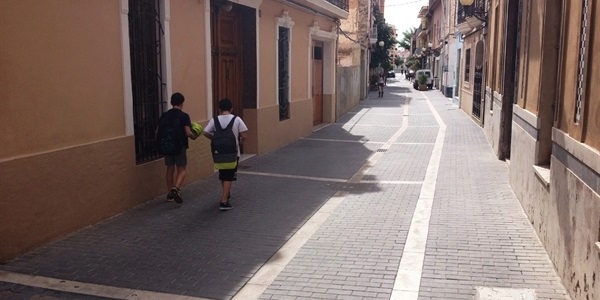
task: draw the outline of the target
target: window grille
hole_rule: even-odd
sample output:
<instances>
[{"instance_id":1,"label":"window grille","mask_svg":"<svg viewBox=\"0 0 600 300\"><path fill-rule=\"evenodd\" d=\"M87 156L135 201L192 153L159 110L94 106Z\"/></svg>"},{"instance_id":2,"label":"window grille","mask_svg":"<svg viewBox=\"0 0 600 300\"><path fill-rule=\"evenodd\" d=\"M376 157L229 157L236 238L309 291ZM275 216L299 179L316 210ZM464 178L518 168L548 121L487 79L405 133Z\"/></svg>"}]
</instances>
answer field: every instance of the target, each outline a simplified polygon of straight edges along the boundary
<instances>
[{"instance_id":1,"label":"window grille","mask_svg":"<svg viewBox=\"0 0 600 300\"><path fill-rule=\"evenodd\" d=\"M279 117L280 121L283 120L289 119L289 90L290 86L289 79L289 53L290 29L288 28L279 26L278 49L278 79Z\"/></svg>"},{"instance_id":2,"label":"window grille","mask_svg":"<svg viewBox=\"0 0 600 300\"><path fill-rule=\"evenodd\" d=\"M465 53L465 72L464 81L469 82L470 80L470 71L471 53L471 49L467 49Z\"/></svg>"},{"instance_id":3,"label":"window grille","mask_svg":"<svg viewBox=\"0 0 600 300\"><path fill-rule=\"evenodd\" d=\"M129 0L129 33L133 103L136 162L139 164L160 158L156 149L155 132L160 116L166 108L165 95L164 96L165 86L162 73L162 41L164 33L161 21L161 0Z\"/></svg>"},{"instance_id":4,"label":"window grille","mask_svg":"<svg viewBox=\"0 0 600 300\"><path fill-rule=\"evenodd\" d=\"M524 39L523 50L523 66L521 79L520 84L520 93L521 91L520 97L523 98L525 97L525 93L527 81L527 76L529 57L529 45L530 37L529 32L531 24L531 12L529 0L524 2L525 8L524 7L525 21L525 25L523 28Z\"/></svg>"},{"instance_id":5,"label":"window grille","mask_svg":"<svg viewBox=\"0 0 600 300\"><path fill-rule=\"evenodd\" d=\"M582 8L581 29L580 44L578 56L578 70L576 96L574 121L577 125L581 121L582 105L585 95L586 60L587 52L589 16L588 17L589 0L583 0Z\"/></svg>"}]
</instances>

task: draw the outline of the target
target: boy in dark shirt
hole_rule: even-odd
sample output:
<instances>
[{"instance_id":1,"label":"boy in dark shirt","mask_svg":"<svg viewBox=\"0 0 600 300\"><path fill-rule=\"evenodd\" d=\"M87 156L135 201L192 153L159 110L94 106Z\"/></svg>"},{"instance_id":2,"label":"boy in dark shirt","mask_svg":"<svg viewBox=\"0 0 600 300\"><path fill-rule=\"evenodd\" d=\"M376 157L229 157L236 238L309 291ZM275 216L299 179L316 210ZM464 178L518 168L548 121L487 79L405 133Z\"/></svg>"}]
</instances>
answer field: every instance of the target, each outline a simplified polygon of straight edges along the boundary
<instances>
[{"instance_id":1,"label":"boy in dark shirt","mask_svg":"<svg viewBox=\"0 0 600 300\"><path fill-rule=\"evenodd\" d=\"M166 180L168 192L167 197L167 201L170 202L174 200L177 203L182 203L182 198L180 188L184 181L186 173L187 158L186 153L188 146L188 138L194 139L198 138L191 132L191 121L189 115L182 111L185 98L181 93L174 93L171 97L170 103L174 107L163 114L160 118L169 118L173 119L178 118L181 127L180 132L182 136L181 140L183 144L181 152L176 155L166 155L164 159L166 167Z\"/></svg>"}]
</instances>

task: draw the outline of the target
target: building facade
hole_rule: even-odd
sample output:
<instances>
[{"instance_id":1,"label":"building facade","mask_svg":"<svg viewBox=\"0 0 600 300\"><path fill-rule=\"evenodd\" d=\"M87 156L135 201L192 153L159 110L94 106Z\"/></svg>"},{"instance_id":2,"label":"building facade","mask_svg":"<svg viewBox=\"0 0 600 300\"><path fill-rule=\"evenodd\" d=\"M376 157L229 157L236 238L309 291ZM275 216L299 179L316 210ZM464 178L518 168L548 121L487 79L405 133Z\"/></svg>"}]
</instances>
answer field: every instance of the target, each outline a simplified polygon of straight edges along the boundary
<instances>
[{"instance_id":1,"label":"building facade","mask_svg":"<svg viewBox=\"0 0 600 300\"><path fill-rule=\"evenodd\" d=\"M173 92L182 92L186 98L184 109L194 121L204 124L215 114L217 101L226 96L234 102L234 113L242 117L250 128L248 141L242 146L245 154L259 154L281 146L311 133L315 124L334 121L339 104L336 95L337 21L348 17L348 2L341 0L300 2L294 1L254 0L213 1L207 0L117 0L95 1L57 0L45 1L23 0L2 3L0 13L0 99L2 106L0 116L0 180L3 194L12 196L0 200L0 261L5 261L18 254L114 215L166 192L163 161L156 152L154 134L160 114L169 108L168 99ZM208 140L202 138L190 142L187 179L192 180L211 175L213 171Z\"/></svg>"},{"instance_id":2,"label":"building facade","mask_svg":"<svg viewBox=\"0 0 600 300\"><path fill-rule=\"evenodd\" d=\"M477 122L483 124L485 106L484 97L485 95L484 76L487 63L486 46L486 23L483 19L480 12L485 12L487 5L487 0L475 0L473 4L469 7L463 6L459 1L456 5L457 10L456 17L456 28L461 35L462 45L460 52L460 79L459 77L460 101L459 106Z\"/></svg>"},{"instance_id":3,"label":"building facade","mask_svg":"<svg viewBox=\"0 0 600 300\"><path fill-rule=\"evenodd\" d=\"M596 82L600 75L600 24L592 17L600 15L600 6L597 1L500 1L490 1L489 14L489 65L486 76L486 106L484 130L498 158L510 160L510 182L525 211L548 253L572 298L577 300L600 299L600 285L599 281L600 259L600 127L598 116L600 109L600 87Z\"/></svg>"},{"instance_id":4,"label":"building facade","mask_svg":"<svg viewBox=\"0 0 600 300\"><path fill-rule=\"evenodd\" d=\"M377 40L377 32L374 23L373 8L376 3L372 0L349 0L349 14L348 18L340 21L340 31L343 33L339 36L338 53L338 86L343 86L345 87L337 90L338 94L338 98L348 99L343 103L347 106L339 109L337 115L341 116L356 105L360 101L367 97L369 90L369 76L370 46L375 44Z\"/></svg>"}]
</instances>

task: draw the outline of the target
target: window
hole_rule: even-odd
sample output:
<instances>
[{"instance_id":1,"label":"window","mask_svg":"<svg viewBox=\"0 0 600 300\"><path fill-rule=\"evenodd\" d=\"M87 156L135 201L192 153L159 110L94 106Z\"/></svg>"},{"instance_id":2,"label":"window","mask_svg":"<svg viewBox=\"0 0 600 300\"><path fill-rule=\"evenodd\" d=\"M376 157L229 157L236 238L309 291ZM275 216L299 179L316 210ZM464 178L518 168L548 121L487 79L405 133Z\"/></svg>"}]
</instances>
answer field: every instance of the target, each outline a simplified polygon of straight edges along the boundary
<instances>
[{"instance_id":1,"label":"window","mask_svg":"<svg viewBox=\"0 0 600 300\"><path fill-rule=\"evenodd\" d=\"M589 37L589 20L591 16L589 16L588 10L590 6L588 0L583 0L581 22L580 42L579 47L578 59L577 82L575 106L574 123L579 124L581 120L582 108L583 99L585 99L585 80L587 76L586 64L586 60L588 49L587 49Z\"/></svg>"},{"instance_id":2,"label":"window","mask_svg":"<svg viewBox=\"0 0 600 300\"><path fill-rule=\"evenodd\" d=\"M465 72L464 81L469 82L470 76L471 55L471 49L466 49L465 54Z\"/></svg>"},{"instance_id":3,"label":"window","mask_svg":"<svg viewBox=\"0 0 600 300\"><path fill-rule=\"evenodd\" d=\"M459 64L458 62L457 66L458 65L456 72L456 78L458 82L455 83L454 94L454 96L459 96L460 85L459 84L461 76L461 64L460 64L462 52L461 49L458 49L457 56Z\"/></svg>"},{"instance_id":4,"label":"window","mask_svg":"<svg viewBox=\"0 0 600 300\"><path fill-rule=\"evenodd\" d=\"M278 82L277 87L277 96L279 107L279 121L290 119L290 101L291 75L290 71L291 67L291 63L290 59L291 53L291 46L292 35L291 28L293 27L294 23L289 15L289 11L283 11L281 17L276 18L277 52L277 78Z\"/></svg>"},{"instance_id":5,"label":"window","mask_svg":"<svg viewBox=\"0 0 600 300\"><path fill-rule=\"evenodd\" d=\"M290 88L289 71L289 41L290 29L285 27L279 27L278 48L278 91L279 113L279 121L289 119L289 108L290 104L289 93Z\"/></svg>"},{"instance_id":6,"label":"window","mask_svg":"<svg viewBox=\"0 0 600 300\"><path fill-rule=\"evenodd\" d=\"M165 82L163 76L163 31L161 11L161 0L128 0L129 12L128 17L132 88L136 161L138 164L154 160L160 157L155 146L155 131L160 116L166 107L165 96Z\"/></svg>"},{"instance_id":7,"label":"window","mask_svg":"<svg viewBox=\"0 0 600 300\"><path fill-rule=\"evenodd\" d=\"M529 32L531 24L531 19L530 2L526 1L522 4L524 5L522 14L523 14L521 18L525 17L525 23L522 31L523 37L522 36L523 42L522 47L523 63L520 70L521 74L520 82L519 86L520 90L520 97L521 99L525 98L525 94L527 86L527 75L529 63L529 43L530 39ZM515 101L519 101L516 98ZM525 105L523 102L523 108Z\"/></svg>"}]
</instances>

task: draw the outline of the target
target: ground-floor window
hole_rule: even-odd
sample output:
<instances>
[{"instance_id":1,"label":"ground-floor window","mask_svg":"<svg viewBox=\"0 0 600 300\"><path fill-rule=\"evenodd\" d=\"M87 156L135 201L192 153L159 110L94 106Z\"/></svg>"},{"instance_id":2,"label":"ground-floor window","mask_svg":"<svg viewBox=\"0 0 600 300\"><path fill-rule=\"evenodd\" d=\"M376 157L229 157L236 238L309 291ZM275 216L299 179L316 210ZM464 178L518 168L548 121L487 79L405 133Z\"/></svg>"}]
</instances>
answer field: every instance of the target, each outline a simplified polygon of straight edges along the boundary
<instances>
[{"instance_id":1,"label":"ground-floor window","mask_svg":"<svg viewBox=\"0 0 600 300\"><path fill-rule=\"evenodd\" d=\"M278 91L279 113L279 119L284 120L289 119L290 115L289 108L290 104L289 93L290 86L289 79L289 61L290 39L290 28L280 26L278 30Z\"/></svg>"},{"instance_id":2,"label":"ground-floor window","mask_svg":"<svg viewBox=\"0 0 600 300\"><path fill-rule=\"evenodd\" d=\"M166 107L165 96L165 80L163 76L163 31L161 11L162 0L129 0L129 35L131 70L133 105L136 161L138 164L154 160L159 158L155 144L155 130L158 124L158 119Z\"/></svg>"}]
</instances>

